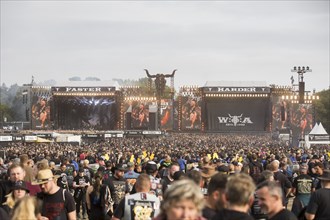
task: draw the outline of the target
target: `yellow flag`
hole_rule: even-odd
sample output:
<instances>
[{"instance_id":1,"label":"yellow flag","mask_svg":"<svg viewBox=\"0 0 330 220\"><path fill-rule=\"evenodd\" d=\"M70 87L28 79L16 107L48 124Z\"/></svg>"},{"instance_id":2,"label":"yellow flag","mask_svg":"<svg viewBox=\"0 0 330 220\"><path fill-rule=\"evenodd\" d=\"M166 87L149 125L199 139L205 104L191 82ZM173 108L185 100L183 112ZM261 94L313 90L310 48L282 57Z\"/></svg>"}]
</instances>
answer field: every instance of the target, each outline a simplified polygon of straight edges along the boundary
<instances>
[{"instance_id":1,"label":"yellow flag","mask_svg":"<svg viewBox=\"0 0 330 220\"><path fill-rule=\"evenodd\" d=\"M238 160L238 162L242 162L243 160L242 156L240 156Z\"/></svg>"},{"instance_id":2,"label":"yellow flag","mask_svg":"<svg viewBox=\"0 0 330 220\"><path fill-rule=\"evenodd\" d=\"M135 157L134 159L134 155L131 155L130 162L134 163Z\"/></svg>"}]
</instances>

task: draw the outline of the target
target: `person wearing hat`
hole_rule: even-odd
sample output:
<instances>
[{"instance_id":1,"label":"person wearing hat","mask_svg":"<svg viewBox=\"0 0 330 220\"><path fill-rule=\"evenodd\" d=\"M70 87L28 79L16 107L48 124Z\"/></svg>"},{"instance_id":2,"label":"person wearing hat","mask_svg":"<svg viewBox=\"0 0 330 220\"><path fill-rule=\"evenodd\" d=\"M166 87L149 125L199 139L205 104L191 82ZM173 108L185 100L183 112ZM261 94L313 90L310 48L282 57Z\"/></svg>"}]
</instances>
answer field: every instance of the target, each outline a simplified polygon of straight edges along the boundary
<instances>
[{"instance_id":1,"label":"person wearing hat","mask_svg":"<svg viewBox=\"0 0 330 220\"><path fill-rule=\"evenodd\" d=\"M112 175L113 177L112 167L112 163L109 159L105 164L105 170L103 172L103 183L108 185L110 184L109 180Z\"/></svg>"},{"instance_id":2,"label":"person wearing hat","mask_svg":"<svg viewBox=\"0 0 330 220\"><path fill-rule=\"evenodd\" d=\"M85 219L87 216L86 196L86 191L88 186L90 186L90 180L84 173L84 169L82 168L80 168L76 177L74 177L73 183L74 193L74 197L76 204L77 219L78 218L80 218L80 205L82 208L82 213Z\"/></svg>"},{"instance_id":3,"label":"person wearing hat","mask_svg":"<svg viewBox=\"0 0 330 220\"><path fill-rule=\"evenodd\" d=\"M322 188L315 191L312 195L308 204L306 211L305 216L307 220L315 219L322 220L326 220L330 219L330 170L326 169L327 170L323 170L323 172L322 176L318 177L321 182Z\"/></svg>"},{"instance_id":4,"label":"person wearing hat","mask_svg":"<svg viewBox=\"0 0 330 220\"><path fill-rule=\"evenodd\" d=\"M11 165L8 170L9 170L9 180L6 180L0 181L0 204L6 202L6 195L10 193L12 188L15 184L15 182L24 180L25 174L24 168L19 165L14 163L14 164Z\"/></svg>"},{"instance_id":5,"label":"person wearing hat","mask_svg":"<svg viewBox=\"0 0 330 220\"><path fill-rule=\"evenodd\" d=\"M111 196L114 202L113 206L113 210L115 210L120 202L125 196L125 194L129 193L129 188L128 183L124 177L124 173L126 169L123 166L123 164L117 164L115 168L114 175L109 178L109 186L108 184L111 194Z\"/></svg>"},{"instance_id":6,"label":"person wearing hat","mask_svg":"<svg viewBox=\"0 0 330 220\"><path fill-rule=\"evenodd\" d=\"M313 178L307 174L308 170L308 165L306 164L301 164L299 167L300 175L295 178L292 187L292 191L295 195L296 196L294 199L292 208L292 212L297 216L298 216L302 209L306 206L307 206L311 196L312 192L315 191L315 186L313 183Z\"/></svg>"},{"instance_id":7,"label":"person wearing hat","mask_svg":"<svg viewBox=\"0 0 330 220\"><path fill-rule=\"evenodd\" d=\"M55 177L50 169L39 170L38 172L36 180L31 183L34 185L39 185L41 189L41 192L37 194L37 198L42 199L42 217L46 217L50 220L55 220L59 219L64 220L76 220L76 209L75 202L72 195L68 191L57 186L57 180L58 176L56 174Z\"/></svg>"},{"instance_id":8,"label":"person wearing hat","mask_svg":"<svg viewBox=\"0 0 330 220\"><path fill-rule=\"evenodd\" d=\"M21 180L20 180L16 182L15 182L13 187L12 187L11 191L7 196L6 194L7 199L5 203L3 203L4 207L3 205L4 210L9 214L7 215L11 215L14 207L18 200L29 194L29 190L26 185L26 182Z\"/></svg>"}]
</instances>

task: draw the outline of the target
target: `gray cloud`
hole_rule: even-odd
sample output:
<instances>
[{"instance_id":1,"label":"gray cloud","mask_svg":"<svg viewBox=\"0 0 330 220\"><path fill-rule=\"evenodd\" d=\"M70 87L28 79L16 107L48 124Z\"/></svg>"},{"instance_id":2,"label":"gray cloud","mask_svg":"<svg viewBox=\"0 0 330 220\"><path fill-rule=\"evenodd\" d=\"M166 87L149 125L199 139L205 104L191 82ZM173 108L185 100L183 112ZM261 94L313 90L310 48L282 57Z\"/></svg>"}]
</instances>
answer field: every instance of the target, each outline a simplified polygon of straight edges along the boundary
<instances>
[{"instance_id":1,"label":"gray cloud","mask_svg":"<svg viewBox=\"0 0 330 220\"><path fill-rule=\"evenodd\" d=\"M290 84L291 68L296 65L309 65L314 71L305 76L307 88L325 89L329 87L329 1L254 1L214 1L202 2L198 1L160 2L141 1L137 2L103 1L96 2L84 1L57 2L53 1L1 1L1 82L11 84L16 82L20 84L28 82L33 74L37 81L66 79L72 76L79 76L83 78L92 74L96 77L106 80L114 78L127 78L136 79L145 77L144 68L148 68L152 72L170 72L177 67L176 86L188 84L202 85L207 81L230 80L259 80L282 85Z\"/></svg>"}]
</instances>

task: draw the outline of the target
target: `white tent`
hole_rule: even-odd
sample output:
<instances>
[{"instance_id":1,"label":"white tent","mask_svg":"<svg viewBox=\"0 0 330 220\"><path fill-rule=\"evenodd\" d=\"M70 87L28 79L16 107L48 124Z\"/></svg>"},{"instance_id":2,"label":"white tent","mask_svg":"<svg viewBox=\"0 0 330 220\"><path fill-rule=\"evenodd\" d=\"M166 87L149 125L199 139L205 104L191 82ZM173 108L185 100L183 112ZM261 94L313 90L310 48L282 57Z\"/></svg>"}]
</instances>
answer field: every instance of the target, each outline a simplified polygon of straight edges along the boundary
<instances>
[{"instance_id":1,"label":"white tent","mask_svg":"<svg viewBox=\"0 0 330 220\"><path fill-rule=\"evenodd\" d=\"M319 125L318 123L315 123L314 127L312 129L309 134L315 134L317 129L318 129Z\"/></svg>"},{"instance_id":2,"label":"white tent","mask_svg":"<svg viewBox=\"0 0 330 220\"><path fill-rule=\"evenodd\" d=\"M311 144L320 145L330 145L330 137L326 131L321 123L317 124L317 122L309 134L305 136L305 144L307 148L311 148L310 147Z\"/></svg>"},{"instance_id":3,"label":"white tent","mask_svg":"<svg viewBox=\"0 0 330 220\"><path fill-rule=\"evenodd\" d=\"M316 130L315 135L328 135L328 134L324 128L321 122L320 122Z\"/></svg>"}]
</instances>

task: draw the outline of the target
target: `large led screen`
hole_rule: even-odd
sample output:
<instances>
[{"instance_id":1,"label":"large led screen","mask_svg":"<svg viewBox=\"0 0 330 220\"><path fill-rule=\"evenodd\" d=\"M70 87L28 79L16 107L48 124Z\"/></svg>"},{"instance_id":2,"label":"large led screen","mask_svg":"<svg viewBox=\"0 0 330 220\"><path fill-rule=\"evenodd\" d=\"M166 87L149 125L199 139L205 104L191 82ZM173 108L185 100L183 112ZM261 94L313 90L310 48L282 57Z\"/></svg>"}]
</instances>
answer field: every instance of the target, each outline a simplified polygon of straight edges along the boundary
<instances>
[{"instance_id":1,"label":"large led screen","mask_svg":"<svg viewBox=\"0 0 330 220\"><path fill-rule=\"evenodd\" d=\"M146 102L138 101L133 101L132 104L131 120L133 129L144 128L148 128L149 126L149 106Z\"/></svg>"},{"instance_id":2,"label":"large led screen","mask_svg":"<svg viewBox=\"0 0 330 220\"><path fill-rule=\"evenodd\" d=\"M218 99L206 101L205 108L206 112L207 124L207 129L210 131L225 131L223 132L232 131L265 131L267 126L267 120L269 108L267 99L259 98L220 98Z\"/></svg>"},{"instance_id":3,"label":"large led screen","mask_svg":"<svg viewBox=\"0 0 330 220\"><path fill-rule=\"evenodd\" d=\"M291 111L292 106L291 103L285 100L281 100L280 97L275 97L273 98L272 113L272 129L273 131L286 129L290 127L290 123Z\"/></svg>"},{"instance_id":4,"label":"large led screen","mask_svg":"<svg viewBox=\"0 0 330 220\"><path fill-rule=\"evenodd\" d=\"M290 100L282 100L281 97L273 97L272 116L272 131L287 129L292 131L293 139L296 140L304 138L304 135L308 134L311 130L313 126L313 111L312 104L298 104L296 103L292 104Z\"/></svg>"},{"instance_id":5,"label":"large led screen","mask_svg":"<svg viewBox=\"0 0 330 220\"><path fill-rule=\"evenodd\" d=\"M310 132L313 127L313 111L312 104L293 104L292 107L291 126L292 132L294 137L302 138Z\"/></svg>"},{"instance_id":6,"label":"large led screen","mask_svg":"<svg viewBox=\"0 0 330 220\"><path fill-rule=\"evenodd\" d=\"M32 98L32 116L31 120L32 124L32 129L51 129L50 126L50 112L49 97L45 96L41 96L35 95Z\"/></svg>"},{"instance_id":7,"label":"large led screen","mask_svg":"<svg viewBox=\"0 0 330 220\"><path fill-rule=\"evenodd\" d=\"M201 128L201 117L202 113L201 108L201 99L200 97L196 97L192 98L193 97L182 97L182 124L181 129L184 130L200 130Z\"/></svg>"},{"instance_id":8,"label":"large led screen","mask_svg":"<svg viewBox=\"0 0 330 220\"><path fill-rule=\"evenodd\" d=\"M58 127L64 129L77 129L79 130L84 129L107 130L114 129L116 125L117 121L117 106L115 102L114 98L108 97L92 97L78 96L76 97L62 97L57 99L56 103L58 122Z\"/></svg>"},{"instance_id":9,"label":"large led screen","mask_svg":"<svg viewBox=\"0 0 330 220\"><path fill-rule=\"evenodd\" d=\"M162 99L161 102L160 115L161 113L161 129L164 130L173 130L173 104L172 100L168 99Z\"/></svg>"}]
</instances>

